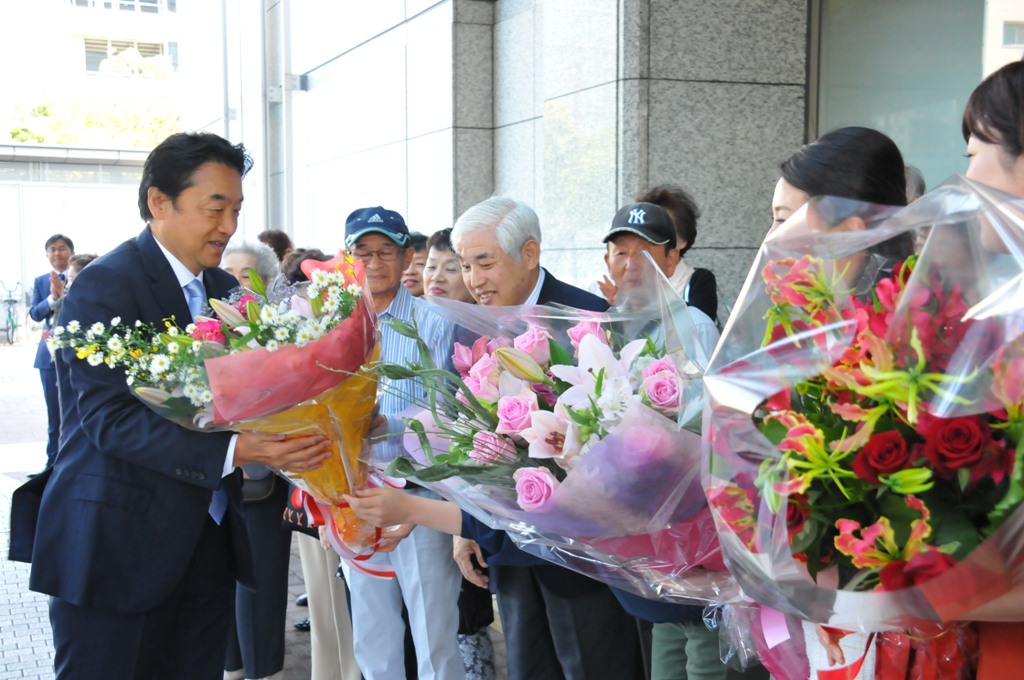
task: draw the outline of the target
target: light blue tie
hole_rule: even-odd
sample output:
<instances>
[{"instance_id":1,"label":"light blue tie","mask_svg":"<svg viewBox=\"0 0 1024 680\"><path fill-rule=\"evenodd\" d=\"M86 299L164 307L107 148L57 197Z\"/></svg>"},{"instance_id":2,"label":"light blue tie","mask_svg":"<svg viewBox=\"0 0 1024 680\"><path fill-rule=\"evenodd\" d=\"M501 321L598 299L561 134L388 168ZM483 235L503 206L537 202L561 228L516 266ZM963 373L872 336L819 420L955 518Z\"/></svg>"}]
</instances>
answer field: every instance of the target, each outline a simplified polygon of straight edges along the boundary
<instances>
[{"instance_id":1,"label":"light blue tie","mask_svg":"<svg viewBox=\"0 0 1024 680\"><path fill-rule=\"evenodd\" d=\"M205 311L207 304L207 300L205 288L200 280L197 278L191 281L184 287L187 303L193 319L201 314Z\"/></svg>"},{"instance_id":2,"label":"light blue tie","mask_svg":"<svg viewBox=\"0 0 1024 680\"><path fill-rule=\"evenodd\" d=\"M205 289L201 281L197 278L189 282L184 288L188 306L193 319L205 311L207 304L207 299ZM222 485L214 491L208 511L213 520L219 525L222 520L227 508L228 500L225 490Z\"/></svg>"}]
</instances>

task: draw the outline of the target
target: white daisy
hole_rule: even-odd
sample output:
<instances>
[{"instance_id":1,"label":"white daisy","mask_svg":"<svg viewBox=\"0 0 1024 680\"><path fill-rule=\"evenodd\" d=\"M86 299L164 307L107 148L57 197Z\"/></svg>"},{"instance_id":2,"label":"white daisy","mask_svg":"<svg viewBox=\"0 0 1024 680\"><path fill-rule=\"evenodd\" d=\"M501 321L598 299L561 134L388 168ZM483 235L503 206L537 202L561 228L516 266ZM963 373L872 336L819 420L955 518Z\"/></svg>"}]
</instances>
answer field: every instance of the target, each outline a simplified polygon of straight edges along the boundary
<instances>
[{"instance_id":1,"label":"white daisy","mask_svg":"<svg viewBox=\"0 0 1024 680\"><path fill-rule=\"evenodd\" d=\"M104 362L104 357L103 353L97 352L92 354L87 357L87 362L92 366L98 366Z\"/></svg>"},{"instance_id":2,"label":"white daisy","mask_svg":"<svg viewBox=\"0 0 1024 680\"><path fill-rule=\"evenodd\" d=\"M170 366L170 358L162 354L157 354L152 357L150 361L150 371L155 377L167 371Z\"/></svg>"},{"instance_id":3,"label":"white daisy","mask_svg":"<svg viewBox=\"0 0 1024 680\"><path fill-rule=\"evenodd\" d=\"M90 327L89 331L91 334L98 335L103 333L105 328L104 324L100 322L96 322Z\"/></svg>"},{"instance_id":4,"label":"white daisy","mask_svg":"<svg viewBox=\"0 0 1024 680\"><path fill-rule=\"evenodd\" d=\"M76 320L71 320L67 325L67 330L72 333L77 333L80 329L80 323Z\"/></svg>"}]
</instances>

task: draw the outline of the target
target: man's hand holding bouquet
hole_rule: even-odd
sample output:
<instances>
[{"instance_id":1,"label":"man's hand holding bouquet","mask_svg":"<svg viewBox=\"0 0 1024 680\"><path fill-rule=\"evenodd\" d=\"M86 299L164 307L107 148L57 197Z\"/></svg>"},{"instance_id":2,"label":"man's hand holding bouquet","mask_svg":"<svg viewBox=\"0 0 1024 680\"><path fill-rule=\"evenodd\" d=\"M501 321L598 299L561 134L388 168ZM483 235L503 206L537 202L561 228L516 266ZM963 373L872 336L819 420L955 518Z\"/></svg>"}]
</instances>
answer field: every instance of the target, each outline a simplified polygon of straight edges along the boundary
<instances>
[{"instance_id":1,"label":"man's hand holding bouquet","mask_svg":"<svg viewBox=\"0 0 1024 680\"><path fill-rule=\"evenodd\" d=\"M277 471L308 493L305 509L329 526L335 547L343 557L354 558L371 550L377 532L350 513L341 496L368 484L367 466L361 460L363 443L369 431L376 391L376 376L362 367L373 360L377 346L374 313L364 297L362 264L341 255L327 263L308 260L301 265L310 282L291 286L278 279L268 286L251 272L252 290L239 289L227 300L211 299L212 315L199 317L183 328L169 318L161 329L139 323L129 328L117 318L83 328L75 319L55 328L49 343L53 349L67 348L92 365L123 369L133 394L159 414L192 429L262 432L287 438L315 434L331 440L331 455L316 469L302 471L282 469Z\"/></svg>"},{"instance_id":2,"label":"man's hand holding bouquet","mask_svg":"<svg viewBox=\"0 0 1024 680\"><path fill-rule=\"evenodd\" d=\"M837 627L817 631L834 657L850 666L818 671L819 679L866 665L875 677L960 677L971 670L975 640L972 628L954 622L978 619L975 609L1007 598L1024 572L1020 542L1024 535L1022 440L1024 433L1024 298L1021 294L1024 258L1020 210L983 187L958 178L899 211L833 198L816 199L766 238L706 378L710 402L705 423L710 459L707 493L719 527L727 563L748 597L809 622ZM887 243L926 225L931 231L921 256L884 257ZM853 654L839 652L844 629L868 633ZM772 669L777 677L807 677L808 669L790 666ZM776 642L799 629L764 633ZM1007 609L1005 617L1024 619L1024 611Z\"/></svg>"}]
</instances>

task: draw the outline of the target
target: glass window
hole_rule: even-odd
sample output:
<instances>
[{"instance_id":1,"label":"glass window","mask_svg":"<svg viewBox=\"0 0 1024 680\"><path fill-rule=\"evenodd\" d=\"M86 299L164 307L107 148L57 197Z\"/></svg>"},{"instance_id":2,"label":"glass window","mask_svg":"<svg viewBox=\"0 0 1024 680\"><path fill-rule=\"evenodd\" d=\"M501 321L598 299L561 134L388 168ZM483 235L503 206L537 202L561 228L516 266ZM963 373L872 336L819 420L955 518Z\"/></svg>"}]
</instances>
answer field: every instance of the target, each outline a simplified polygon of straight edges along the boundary
<instances>
[{"instance_id":1,"label":"glass window","mask_svg":"<svg viewBox=\"0 0 1024 680\"><path fill-rule=\"evenodd\" d=\"M821 0L815 6L819 14L817 81L809 117L811 138L841 126L857 125L875 128L890 136L900 148L907 163L920 168L929 188L966 169L960 121L967 98L985 75L1022 56L1019 48L1005 49L1006 38L1024 38L1024 3L1014 0L903 0L897 4L886 0L863 0L853 3L842 0ZM1020 34L1009 35L1006 25L1020 26Z\"/></svg>"},{"instance_id":2,"label":"glass window","mask_svg":"<svg viewBox=\"0 0 1024 680\"><path fill-rule=\"evenodd\" d=\"M1024 22L1005 22L1003 25L1003 47L1024 47Z\"/></svg>"}]
</instances>

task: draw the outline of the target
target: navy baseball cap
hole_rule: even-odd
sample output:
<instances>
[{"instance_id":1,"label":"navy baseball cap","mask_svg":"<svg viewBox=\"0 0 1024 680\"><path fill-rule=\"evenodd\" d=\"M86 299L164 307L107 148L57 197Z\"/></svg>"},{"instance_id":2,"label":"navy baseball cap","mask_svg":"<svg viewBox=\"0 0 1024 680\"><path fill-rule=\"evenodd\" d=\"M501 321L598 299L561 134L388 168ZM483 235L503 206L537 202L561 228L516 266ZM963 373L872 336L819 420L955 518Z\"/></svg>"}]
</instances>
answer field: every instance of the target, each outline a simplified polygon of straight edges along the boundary
<instances>
[{"instance_id":1,"label":"navy baseball cap","mask_svg":"<svg viewBox=\"0 0 1024 680\"><path fill-rule=\"evenodd\" d=\"M401 246L405 246L409 238L409 231L403 218L399 213L378 206L355 210L349 215L345 224L345 241L346 247L351 247L359 238L368 233L380 233L387 236Z\"/></svg>"},{"instance_id":2,"label":"navy baseball cap","mask_svg":"<svg viewBox=\"0 0 1024 680\"><path fill-rule=\"evenodd\" d=\"M619 234L628 233L638 236L655 245L670 245L675 248L676 240L676 232L673 224L667 213L658 205L652 203L641 202L626 205L619 209L612 221L611 227L603 240L604 244Z\"/></svg>"}]
</instances>

